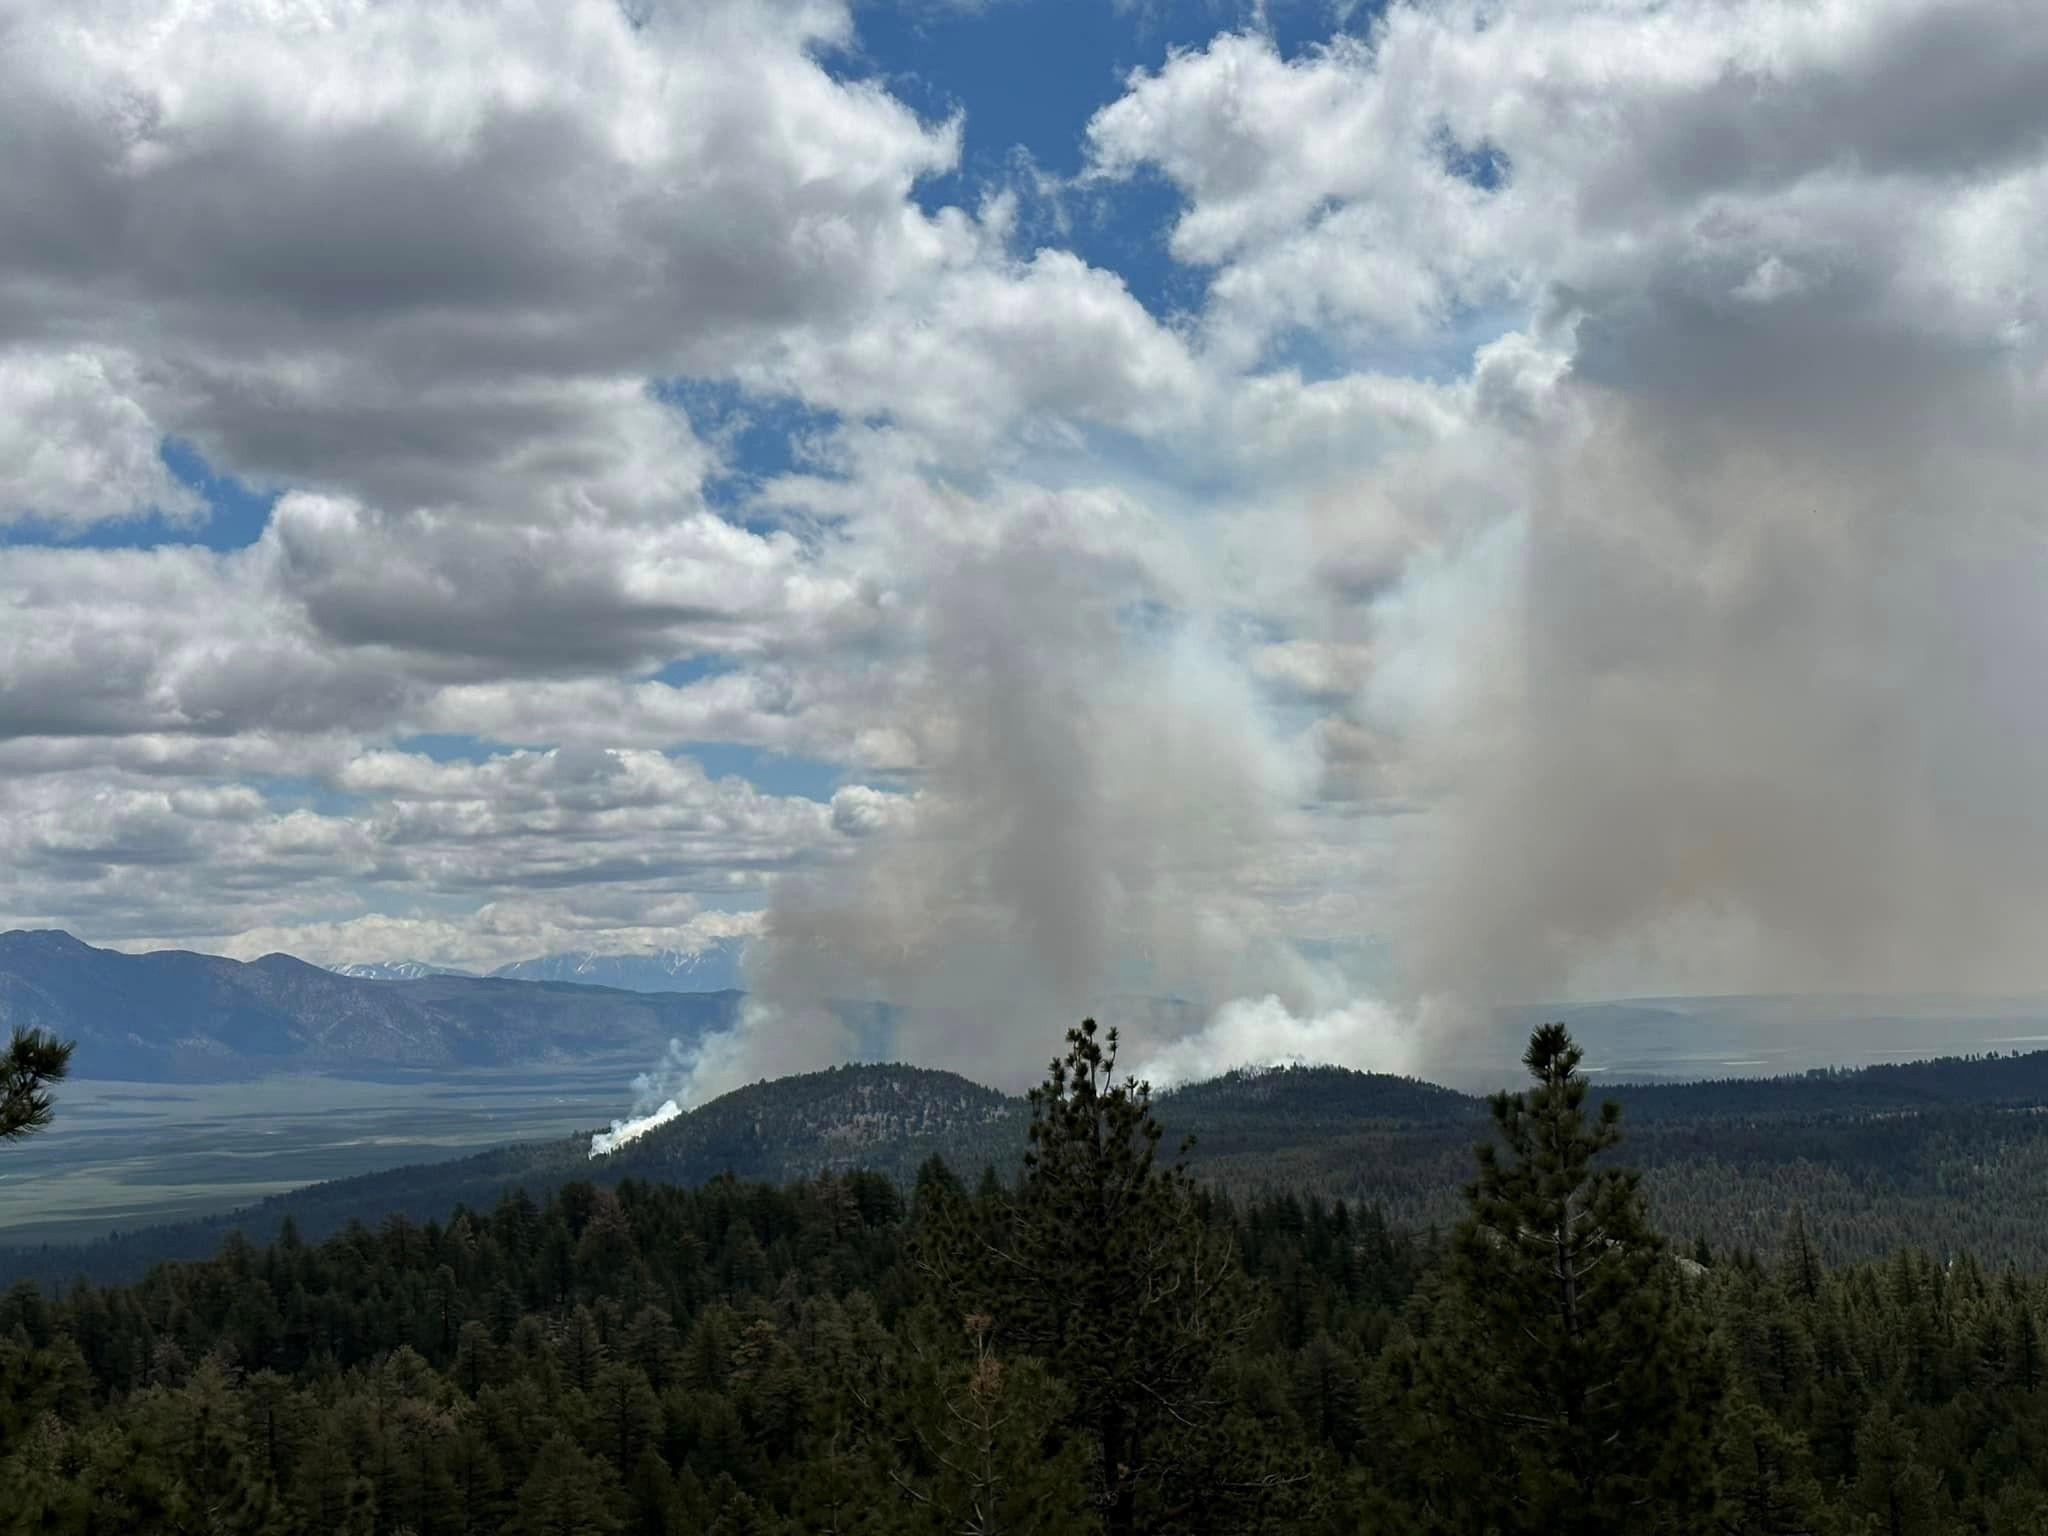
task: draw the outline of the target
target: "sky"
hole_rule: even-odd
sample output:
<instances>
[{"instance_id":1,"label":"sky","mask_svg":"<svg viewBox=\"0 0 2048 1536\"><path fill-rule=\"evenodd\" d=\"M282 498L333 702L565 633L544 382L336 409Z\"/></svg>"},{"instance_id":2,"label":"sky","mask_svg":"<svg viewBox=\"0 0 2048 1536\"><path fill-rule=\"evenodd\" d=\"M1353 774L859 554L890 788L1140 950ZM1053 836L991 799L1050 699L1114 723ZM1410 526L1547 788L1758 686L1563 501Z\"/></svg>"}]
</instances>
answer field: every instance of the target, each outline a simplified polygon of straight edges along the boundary
<instances>
[{"instance_id":1,"label":"sky","mask_svg":"<svg viewBox=\"0 0 2048 1536\"><path fill-rule=\"evenodd\" d=\"M96 943L483 967L538 954L746 943L755 1014L703 1069L740 1077L844 1056L834 998L911 1004L899 1053L1013 1079L1047 1055L1045 1018L1106 1010L1162 1078L1285 1054L1412 1067L1491 1002L1660 992L2048 990L2048 616L2042 487L2048 456L2048 11L2033 0L1270 0L689 0L0 0L0 926L63 926Z\"/></svg>"}]
</instances>

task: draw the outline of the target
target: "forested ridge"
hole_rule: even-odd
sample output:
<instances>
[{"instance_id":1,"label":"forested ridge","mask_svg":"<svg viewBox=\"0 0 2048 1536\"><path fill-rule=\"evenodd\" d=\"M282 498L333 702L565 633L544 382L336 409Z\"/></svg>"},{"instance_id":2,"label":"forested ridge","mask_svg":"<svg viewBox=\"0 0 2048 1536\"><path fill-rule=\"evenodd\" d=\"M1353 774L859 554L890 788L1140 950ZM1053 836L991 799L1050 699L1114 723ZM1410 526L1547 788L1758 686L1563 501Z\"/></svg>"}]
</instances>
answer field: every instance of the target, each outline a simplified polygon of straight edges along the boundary
<instances>
[{"instance_id":1,"label":"forested ridge","mask_svg":"<svg viewBox=\"0 0 2048 1536\"><path fill-rule=\"evenodd\" d=\"M657 1533L1206 1531L1891 1533L2048 1531L2048 1277L1908 1244L1881 1261L1829 1264L1797 1210L1783 1216L1772 1255L1653 1232L1618 1119L1596 1108L1562 1029L1531 1041L1532 1088L1494 1101L1486 1151L1467 1150L1461 1216L1435 1231L1406 1229L1373 1206L1292 1193L1238 1194L1194 1180L1144 1092L1118 1080L1107 1042L1084 1029L1014 1129L1024 1151L1013 1174L956 1172L934 1157L905 1182L854 1170L777 1187L723 1176L700 1186L569 1183L542 1202L521 1193L420 1224L399 1217L311 1243L290 1226L262 1248L234 1236L210 1260L161 1266L132 1287L12 1288L0 1302L0 1530L64 1532Z\"/></svg>"},{"instance_id":2,"label":"forested ridge","mask_svg":"<svg viewBox=\"0 0 2048 1536\"><path fill-rule=\"evenodd\" d=\"M1774 1253L1789 1209L1802 1207L1812 1239L1831 1260L1877 1258L1914 1243L1943 1255L1967 1249L1989 1262L2048 1269L2048 1225L2032 1218L2048 1197L2048 1053L2032 1052L1715 1082L1605 1085L1629 1110L1631 1163L1642 1169L1653 1220L1666 1231ZM513 1187L537 1195L583 1179L608 1188L629 1179L696 1184L727 1172L777 1185L827 1171L875 1170L906 1185L933 1155L960 1169L1018 1172L1027 1103L942 1070L863 1064L759 1083L720 1097L595 1163L585 1138L517 1144L440 1163L345 1179L270 1198L246 1210L75 1246L0 1250L0 1285L15 1278L133 1280L160 1259L205 1257L233 1230L265 1244L289 1216L309 1239L398 1213L423 1223L462 1205L487 1209ZM1457 1221L1473 1143L1487 1132L1486 1100L1413 1079L1322 1066L1232 1074L1161 1095L1158 1109L1175 1134L1195 1137L1189 1163L1201 1181L1242 1197L1285 1191L1379 1207L1393 1223L1422 1231Z\"/></svg>"}]
</instances>

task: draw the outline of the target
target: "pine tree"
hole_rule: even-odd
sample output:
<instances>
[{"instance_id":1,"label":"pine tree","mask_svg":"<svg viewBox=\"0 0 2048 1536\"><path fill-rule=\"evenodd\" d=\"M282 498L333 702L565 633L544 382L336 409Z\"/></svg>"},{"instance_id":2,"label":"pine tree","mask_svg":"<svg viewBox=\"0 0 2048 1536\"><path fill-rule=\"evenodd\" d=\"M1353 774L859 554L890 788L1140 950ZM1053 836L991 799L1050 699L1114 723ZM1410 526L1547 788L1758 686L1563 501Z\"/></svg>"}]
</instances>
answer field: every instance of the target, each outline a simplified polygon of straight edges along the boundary
<instances>
[{"instance_id":1,"label":"pine tree","mask_svg":"<svg viewBox=\"0 0 2048 1536\"><path fill-rule=\"evenodd\" d=\"M1315 1439L1348 1456L1357 1438L1362 1407L1361 1371L1357 1360L1326 1333L1319 1333L1308 1341L1295 1360L1290 1376L1289 1395L1295 1411Z\"/></svg>"},{"instance_id":2,"label":"pine tree","mask_svg":"<svg viewBox=\"0 0 2048 1536\"><path fill-rule=\"evenodd\" d=\"M992 1347L990 1317L971 1314L952 1330L928 1312L908 1331L887 1383L866 1407L879 1473L877 1503L890 1509L884 1529L944 1536L1067 1536L1099 1528L1090 1505L1082 1442L1057 1432L1068 1398L1036 1360L1004 1361Z\"/></svg>"},{"instance_id":3,"label":"pine tree","mask_svg":"<svg viewBox=\"0 0 2048 1536\"><path fill-rule=\"evenodd\" d=\"M1024 1175L1015 1191L996 1186L970 1204L946 1181L930 1178L919 1189L921 1216L931 1218L918 1257L942 1314L989 1317L991 1343L1005 1353L1040 1358L1072 1396L1067 1426L1088 1448L1090 1500L1109 1535L1193 1528L1191 1504L1213 1515L1226 1500L1222 1407L1212 1392L1211 1367L1247 1333L1256 1312L1229 1244L1203 1225L1185 1166L1158 1164L1163 1130L1151 1112L1149 1085L1116 1076L1116 1031L1101 1035L1092 1018L1067 1034L1068 1050L1032 1095Z\"/></svg>"},{"instance_id":4,"label":"pine tree","mask_svg":"<svg viewBox=\"0 0 2048 1536\"><path fill-rule=\"evenodd\" d=\"M1807 1233L1802 1209L1795 1204L1788 1217L1781 1243L1781 1268L1787 1288L1798 1301L1810 1305L1818 1301L1822 1280L1822 1269L1819 1257Z\"/></svg>"},{"instance_id":5,"label":"pine tree","mask_svg":"<svg viewBox=\"0 0 2048 1536\"><path fill-rule=\"evenodd\" d=\"M1619 1140L1618 1107L1609 1101L1589 1120L1580 1052L1561 1023L1537 1028L1523 1058L1536 1086L1523 1094L1496 1094L1491 1106L1505 1157L1491 1144L1478 1149L1479 1178L1467 1188L1468 1216L1454 1235L1441 1290L1421 1312L1427 1331L1415 1372L1419 1433L1430 1450L1418 1473L1422 1520L1430 1530L1629 1536L1714 1530L1717 1499L1710 1457L1718 1387L1704 1331L1672 1255L1647 1224L1636 1175L1593 1164Z\"/></svg>"},{"instance_id":6,"label":"pine tree","mask_svg":"<svg viewBox=\"0 0 2048 1536\"><path fill-rule=\"evenodd\" d=\"M1722 1416L1719 1456L1727 1505L1725 1530L1736 1536L1805 1536L1816 1528L1821 1500L1819 1487L1810 1470L1811 1457L1802 1439L1784 1428L1764 1407L1752 1401L1729 1403Z\"/></svg>"},{"instance_id":7,"label":"pine tree","mask_svg":"<svg viewBox=\"0 0 2048 1536\"><path fill-rule=\"evenodd\" d=\"M580 1391L588 1391L595 1382L599 1371L606 1362L608 1352L596 1322L588 1308L578 1304L562 1326L558 1353L564 1377L569 1385Z\"/></svg>"},{"instance_id":8,"label":"pine tree","mask_svg":"<svg viewBox=\"0 0 2048 1536\"><path fill-rule=\"evenodd\" d=\"M632 1472L642 1448L650 1443L659 1424L660 1404L642 1372L634 1366L614 1363L601 1367L589 1395L594 1431L593 1448L608 1458L624 1477Z\"/></svg>"},{"instance_id":9,"label":"pine tree","mask_svg":"<svg viewBox=\"0 0 2048 1536\"><path fill-rule=\"evenodd\" d=\"M1852 1503L1866 1515L1868 1529L1880 1536L1918 1536L1946 1528L1938 1517L1939 1478L1916 1458L1913 1433L1887 1403L1875 1403L1858 1429L1856 1439L1857 1475L1852 1491Z\"/></svg>"},{"instance_id":10,"label":"pine tree","mask_svg":"<svg viewBox=\"0 0 2048 1536\"><path fill-rule=\"evenodd\" d=\"M0 1058L0 1142L23 1138L49 1125L54 1105L45 1088L67 1076L73 1045L45 1031L17 1026Z\"/></svg>"},{"instance_id":11,"label":"pine tree","mask_svg":"<svg viewBox=\"0 0 2048 1536\"><path fill-rule=\"evenodd\" d=\"M624 1500L620 1480L607 1464L584 1453L566 1434L557 1433L541 1447L520 1490L514 1515L505 1529L514 1536L611 1536L621 1528L613 1507Z\"/></svg>"}]
</instances>

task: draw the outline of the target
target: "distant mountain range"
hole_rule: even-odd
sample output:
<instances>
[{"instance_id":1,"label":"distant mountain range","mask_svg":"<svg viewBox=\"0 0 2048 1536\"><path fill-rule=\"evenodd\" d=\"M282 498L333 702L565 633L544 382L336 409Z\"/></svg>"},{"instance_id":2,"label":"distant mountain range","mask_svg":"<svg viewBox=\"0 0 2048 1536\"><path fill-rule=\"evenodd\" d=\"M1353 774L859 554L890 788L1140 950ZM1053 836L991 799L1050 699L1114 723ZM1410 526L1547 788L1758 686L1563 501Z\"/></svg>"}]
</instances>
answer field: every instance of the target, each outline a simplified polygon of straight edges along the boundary
<instances>
[{"instance_id":1,"label":"distant mountain range","mask_svg":"<svg viewBox=\"0 0 2048 1536\"><path fill-rule=\"evenodd\" d=\"M494 1067L611 1059L643 1063L659 1058L671 1039L693 1040L732 1021L740 997L736 992L643 992L588 985L428 973L383 979L341 974L277 953L248 963L178 950L135 955L95 948L62 931L0 932L0 1027L41 1026L78 1042L72 1070L79 1077L169 1082L231 1080L285 1071L363 1071L435 1067Z\"/></svg>"},{"instance_id":2,"label":"distant mountain range","mask_svg":"<svg viewBox=\"0 0 2048 1536\"><path fill-rule=\"evenodd\" d=\"M670 949L649 953L562 952L504 964L487 973L490 978L567 983L640 992L694 992L739 989L744 940L725 938L694 951ZM364 980L391 981L416 980L432 976L471 976L473 972L409 959L338 964L329 968L336 974Z\"/></svg>"}]
</instances>

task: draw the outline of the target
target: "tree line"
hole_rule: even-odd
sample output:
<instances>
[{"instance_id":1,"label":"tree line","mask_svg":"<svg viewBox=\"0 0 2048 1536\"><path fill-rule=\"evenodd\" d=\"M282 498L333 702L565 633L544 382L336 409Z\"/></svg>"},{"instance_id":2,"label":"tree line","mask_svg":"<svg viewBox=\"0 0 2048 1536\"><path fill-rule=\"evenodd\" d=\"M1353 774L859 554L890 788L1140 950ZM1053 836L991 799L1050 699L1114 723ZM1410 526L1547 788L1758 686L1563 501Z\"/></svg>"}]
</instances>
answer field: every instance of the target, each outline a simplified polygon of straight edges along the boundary
<instances>
[{"instance_id":1,"label":"tree line","mask_svg":"<svg viewBox=\"0 0 2048 1536\"><path fill-rule=\"evenodd\" d=\"M616 1533L1165 1532L1817 1533L2048 1532L2048 1398L2043 1277L1904 1248L1885 1261L1830 1265L1795 1213L1771 1257L1654 1232L1638 1176L1621 1165L1619 1111L1591 1104L1577 1049L1561 1025L1532 1036L1524 1091L1499 1095L1455 1225L1405 1230L1371 1207L1285 1193L1233 1197L1194 1179L1142 1086L1118 1074L1114 1037L1083 1023L1033 1095L1019 1171L967 1174L932 1159L906 1185L859 1171L777 1187L722 1177L700 1187L579 1184L426 1223L355 1224L326 1242L230 1240L210 1261L162 1266L137 1285L0 1295L0 1532Z\"/></svg>"}]
</instances>

